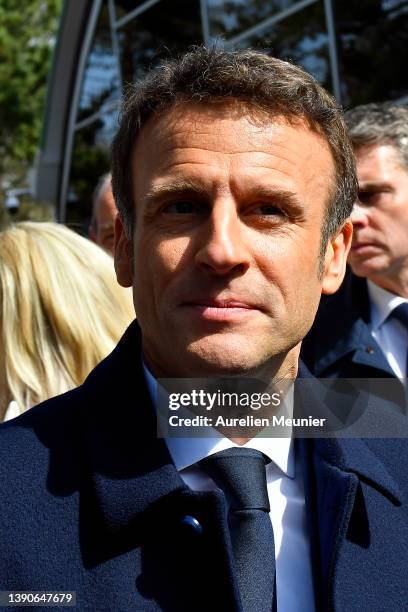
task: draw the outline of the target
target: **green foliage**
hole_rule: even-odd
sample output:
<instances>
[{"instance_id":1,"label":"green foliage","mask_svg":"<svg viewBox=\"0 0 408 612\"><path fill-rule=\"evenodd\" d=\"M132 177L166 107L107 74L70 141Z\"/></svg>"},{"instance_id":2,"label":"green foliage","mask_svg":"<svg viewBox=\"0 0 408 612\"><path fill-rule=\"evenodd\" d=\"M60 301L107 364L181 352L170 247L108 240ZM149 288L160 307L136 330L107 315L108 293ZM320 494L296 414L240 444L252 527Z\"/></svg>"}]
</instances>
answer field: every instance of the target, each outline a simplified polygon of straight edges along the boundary
<instances>
[{"instance_id":1,"label":"green foliage","mask_svg":"<svg viewBox=\"0 0 408 612\"><path fill-rule=\"evenodd\" d=\"M51 57L57 31L62 0L0 0L0 190L4 192L7 186L16 185L21 186L24 181L28 167L32 164L39 145L45 101L47 77L50 67Z\"/></svg>"}]
</instances>

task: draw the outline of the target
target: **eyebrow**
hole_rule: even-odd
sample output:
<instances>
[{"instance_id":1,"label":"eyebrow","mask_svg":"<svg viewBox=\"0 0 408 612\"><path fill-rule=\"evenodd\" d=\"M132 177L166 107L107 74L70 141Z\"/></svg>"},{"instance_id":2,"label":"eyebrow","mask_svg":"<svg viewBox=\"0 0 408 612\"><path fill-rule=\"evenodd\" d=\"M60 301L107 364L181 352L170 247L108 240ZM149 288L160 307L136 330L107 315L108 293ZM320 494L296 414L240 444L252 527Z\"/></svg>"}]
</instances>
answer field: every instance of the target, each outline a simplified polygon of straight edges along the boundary
<instances>
[{"instance_id":1,"label":"eyebrow","mask_svg":"<svg viewBox=\"0 0 408 612\"><path fill-rule=\"evenodd\" d=\"M383 182L366 182L368 183L363 183L359 184L358 191L363 192L374 191L380 189L389 189L390 187L389 183Z\"/></svg>"},{"instance_id":2,"label":"eyebrow","mask_svg":"<svg viewBox=\"0 0 408 612\"><path fill-rule=\"evenodd\" d=\"M301 202L296 194L288 190L276 189L272 187L264 186L260 187L255 187L250 196L261 199L264 198L271 201L275 201L279 205L283 206L287 211L289 215L295 218L303 216L305 211L304 205Z\"/></svg>"},{"instance_id":3,"label":"eyebrow","mask_svg":"<svg viewBox=\"0 0 408 612\"><path fill-rule=\"evenodd\" d=\"M208 196L207 190L203 187L193 182L182 179L180 179L161 185L157 185L152 187L145 196L146 205L153 204L159 200L169 196L194 195L203 198Z\"/></svg>"},{"instance_id":4,"label":"eyebrow","mask_svg":"<svg viewBox=\"0 0 408 612\"><path fill-rule=\"evenodd\" d=\"M145 196L145 201L147 205L151 205L162 199L173 196L194 196L204 200L208 200L208 189L192 181L181 179L160 185L153 186ZM272 187L264 186L260 187L255 185L253 189L249 190L249 197L261 199L273 200L278 204L285 207L293 217L298 217L304 215L304 207L295 193L288 190L277 189Z\"/></svg>"}]
</instances>

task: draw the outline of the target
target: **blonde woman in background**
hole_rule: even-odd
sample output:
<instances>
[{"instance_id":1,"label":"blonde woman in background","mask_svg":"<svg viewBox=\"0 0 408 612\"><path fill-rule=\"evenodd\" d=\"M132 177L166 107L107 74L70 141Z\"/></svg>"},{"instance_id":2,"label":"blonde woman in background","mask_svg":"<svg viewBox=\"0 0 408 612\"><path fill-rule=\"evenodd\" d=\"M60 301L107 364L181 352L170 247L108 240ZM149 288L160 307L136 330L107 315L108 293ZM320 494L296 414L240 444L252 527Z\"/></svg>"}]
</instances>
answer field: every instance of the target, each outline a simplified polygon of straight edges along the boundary
<instances>
[{"instance_id":1,"label":"blonde woman in background","mask_svg":"<svg viewBox=\"0 0 408 612\"><path fill-rule=\"evenodd\" d=\"M134 316L131 294L117 284L112 260L102 249L64 226L54 223L20 222L0 233L0 421L14 417L35 404L80 385L92 369L112 350Z\"/></svg>"}]
</instances>

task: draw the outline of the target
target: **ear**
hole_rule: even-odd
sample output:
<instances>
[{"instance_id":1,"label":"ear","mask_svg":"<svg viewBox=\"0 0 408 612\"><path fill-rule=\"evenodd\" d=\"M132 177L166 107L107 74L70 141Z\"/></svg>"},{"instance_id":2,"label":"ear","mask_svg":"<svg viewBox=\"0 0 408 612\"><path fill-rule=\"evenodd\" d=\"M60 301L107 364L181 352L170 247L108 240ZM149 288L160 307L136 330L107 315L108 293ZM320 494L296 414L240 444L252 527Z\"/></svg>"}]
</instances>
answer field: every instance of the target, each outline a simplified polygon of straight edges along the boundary
<instances>
[{"instance_id":1,"label":"ear","mask_svg":"<svg viewBox=\"0 0 408 612\"><path fill-rule=\"evenodd\" d=\"M117 215L115 221L114 257L114 262L117 279L119 284L124 287L131 287L133 284L132 248L131 242L128 238L120 215Z\"/></svg>"},{"instance_id":2,"label":"ear","mask_svg":"<svg viewBox=\"0 0 408 612\"><path fill-rule=\"evenodd\" d=\"M345 276L347 258L351 245L353 227L350 219L347 219L336 235L329 240L326 249L322 282L322 294L331 294L336 292L340 286Z\"/></svg>"}]
</instances>

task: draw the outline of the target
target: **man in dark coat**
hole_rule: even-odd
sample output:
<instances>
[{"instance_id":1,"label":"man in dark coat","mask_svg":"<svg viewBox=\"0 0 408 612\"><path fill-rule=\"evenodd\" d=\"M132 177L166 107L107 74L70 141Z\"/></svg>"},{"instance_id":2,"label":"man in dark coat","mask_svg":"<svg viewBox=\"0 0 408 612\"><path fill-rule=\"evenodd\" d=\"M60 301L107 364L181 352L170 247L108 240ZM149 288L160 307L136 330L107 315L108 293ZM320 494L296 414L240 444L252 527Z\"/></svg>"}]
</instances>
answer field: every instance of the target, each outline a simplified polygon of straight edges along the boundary
<instances>
[{"instance_id":1,"label":"man in dark coat","mask_svg":"<svg viewBox=\"0 0 408 612\"><path fill-rule=\"evenodd\" d=\"M354 229L352 245L348 260L351 268L340 290L334 295L322 299L314 325L302 345L302 358L317 377L405 379L407 375L408 319L408 109L391 103L360 105L346 114L349 132L356 155L359 184L359 198L351 216ZM386 387L403 397L403 386L398 382L389 380Z\"/></svg>"},{"instance_id":2,"label":"man in dark coat","mask_svg":"<svg viewBox=\"0 0 408 612\"><path fill-rule=\"evenodd\" d=\"M115 266L120 284L133 287L138 321L132 324L113 353L92 372L80 388L36 407L0 428L0 506L3 514L0 535L0 583L2 591L75 591L79 610L165 610L280 611L407 609L407 485L405 440L382 440L384 434L404 432L402 416L362 411L371 439L332 437L295 440L295 419L288 417L289 438L265 437L249 432L212 428L211 438L201 437L158 437L155 410L159 410L160 379L218 379L225 376L241 387L250 376L268 389L274 380L292 416L306 400L319 412L322 400L309 392L293 389L292 380L309 375L298 366L300 343L312 324L321 292L334 293L341 283L351 239L350 213L356 194L354 160L341 115L331 97L303 70L253 51L235 52L196 50L151 72L127 101L113 148L112 185L119 212L115 230Z\"/></svg>"}]
</instances>

